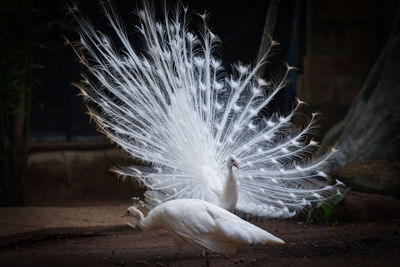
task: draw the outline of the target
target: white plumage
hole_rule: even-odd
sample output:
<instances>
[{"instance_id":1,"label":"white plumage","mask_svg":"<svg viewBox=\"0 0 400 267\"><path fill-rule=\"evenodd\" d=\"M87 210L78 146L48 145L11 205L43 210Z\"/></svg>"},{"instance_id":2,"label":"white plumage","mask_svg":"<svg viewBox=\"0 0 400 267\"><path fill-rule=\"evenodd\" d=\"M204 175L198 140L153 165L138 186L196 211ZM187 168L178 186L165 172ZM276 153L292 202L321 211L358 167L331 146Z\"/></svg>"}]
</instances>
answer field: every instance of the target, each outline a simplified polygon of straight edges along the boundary
<instances>
[{"instance_id":1,"label":"white plumage","mask_svg":"<svg viewBox=\"0 0 400 267\"><path fill-rule=\"evenodd\" d=\"M138 220L138 227L144 231L149 231L159 229L163 229L167 230L179 248L186 243L190 244L205 251L231 255L236 253L237 248L242 244L264 244L269 243L280 244L284 244L285 242L262 229L254 225L249 223L224 209L206 201L195 199L178 199L165 202L159 205L150 211L146 218L136 206L129 207L124 215L136 217Z\"/></svg>"},{"instance_id":2,"label":"white plumage","mask_svg":"<svg viewBox=\"0 0 400 267\"><path fill-rule=\"evenodd\" d=\"M274 115L269 118L261 117L260 112L287 83L287 74L292 68L287 65L279 81L265 81L254 77L257 70L264 63L276 42L273 43L261 62L257 62L254 66L234 65L232 74L225 73L214 49L220 39L208 29L203 15L204 24L199 37L187 28L186 8L178 8L169 14L168 8L163 22L157 22L153 13L147 2L143 0L143 9L137 12L141 23L136 27L145 43L145 49L140 52L133 47L122 24L108 2L103 3L105 13L123 48L115 49L109 37L94 29L89 22L76 12L72 12L78 24L78 31L81 37L79 45L75 46L75 51L90 72L78 86L84 98L90 103L89 112L97 123L101 131L134 157L152 164L147 168L134 166L114 169L119 175L133 177L147 186L146 198L151 207L172 199L187 198L203 199L223 207L256 216L271 218L284 218L294 216L296 212L316 201L321 201L333 194L335 186L329 185L331 179L322 170L332 151L319 157L312 156L319 146L315 141L307 141L307 136L315 126L315 113L302 130L292 123L297 108L302 102L287 116ZM227 165L232 156L241 164L241 168L232 173ZM227 193L226 188L233 190Z\"/></svg>"}]
</instances>

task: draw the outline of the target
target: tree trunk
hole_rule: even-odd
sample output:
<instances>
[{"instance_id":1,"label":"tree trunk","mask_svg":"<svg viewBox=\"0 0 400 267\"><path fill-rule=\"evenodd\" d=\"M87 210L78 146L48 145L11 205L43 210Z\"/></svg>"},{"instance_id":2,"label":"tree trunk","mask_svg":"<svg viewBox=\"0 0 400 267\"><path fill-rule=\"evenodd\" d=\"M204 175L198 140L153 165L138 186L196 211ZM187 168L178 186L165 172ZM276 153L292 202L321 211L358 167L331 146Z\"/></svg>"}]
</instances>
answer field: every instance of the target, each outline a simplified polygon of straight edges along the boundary
<instances>
[{"instance_id":1,"label":"tree trunk","mask_svg":"<svg viewBox=\"0 0 400 267\"><path fill-rule=\"evenodd\" d=\"M388 43L381 53L378 59L369 74L361 90L357 96L344 119L330 130L325 137L322 143L323 147L334 145L339 151L335 155L329 167L333 168L355 162L359 162L369 160L394 160L400 158L400 141L398 135L400 128L400 39L399 27L400 6L399 6L392 33Z\"/></svg>"},{"instance_id":2,"label":"tree trunk","mask_svg":"<svg viewBox=\"0 0 400 267\"><path fill-rule=\"evenodd\" d=\"M29 142L29 123L30 113L32 70L31 23L31 1L21 1L17 4L15 20L17 20L18 30L21 34L20 45L16 48L10 48L10 53L16 50L22 51L18 55L19 65L18 72L21 73L18 79L18 89L13 92L17 94L22 91L15 104L13 115L7 114L2 114L1 123L1 133L2 143L1 174L5 175L2 179L2 195L0 199L0 204L9 206L12 205L22 205L24 202L23 186L27 162L27 150ZM8 133L4 126L4 118L11 117L11 127Z\"/></svg>"},{"instance_id":3,"label":"tree trunk","mask_svg":"<svg viewBox=\"0 0 400 267\"><path fill-rule=\"evenodd\" d=\"M275 27L278 15L280 0L270 0L267 13L260 45L257 60L258 63L261 60L266 53L270 47L272 43L271 42ZM263 64L258 70L256 76L256 78L260 78L264 77L265 68Z\"/></svg>"}]
</instances>

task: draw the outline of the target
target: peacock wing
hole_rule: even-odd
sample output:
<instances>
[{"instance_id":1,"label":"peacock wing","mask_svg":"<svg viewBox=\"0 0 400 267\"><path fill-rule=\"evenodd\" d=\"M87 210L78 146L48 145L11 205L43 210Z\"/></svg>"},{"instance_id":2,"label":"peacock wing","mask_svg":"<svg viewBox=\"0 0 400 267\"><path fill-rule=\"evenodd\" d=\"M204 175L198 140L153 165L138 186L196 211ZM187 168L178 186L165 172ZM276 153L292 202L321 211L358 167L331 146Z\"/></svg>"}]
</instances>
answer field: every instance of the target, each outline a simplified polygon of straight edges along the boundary
<instances>
[{"instance_id":1,"label":"peacock wing","mask_svg":"<svg viewBox=\"0 0 400 267\"><path fill-rule=\"evenodd\" d=\"M235 254L237 247L241 244L264 244L268 242L279 243L285 243L280 239L275 237L262 229L247 222L235 215L211 203L200 200L185 199L181 199L168 202L164 204L169 204L164 211L164 217L168 225L168 230L172 232L193 245L202 249L222 254Z\"/></svg>"}]
</instances>

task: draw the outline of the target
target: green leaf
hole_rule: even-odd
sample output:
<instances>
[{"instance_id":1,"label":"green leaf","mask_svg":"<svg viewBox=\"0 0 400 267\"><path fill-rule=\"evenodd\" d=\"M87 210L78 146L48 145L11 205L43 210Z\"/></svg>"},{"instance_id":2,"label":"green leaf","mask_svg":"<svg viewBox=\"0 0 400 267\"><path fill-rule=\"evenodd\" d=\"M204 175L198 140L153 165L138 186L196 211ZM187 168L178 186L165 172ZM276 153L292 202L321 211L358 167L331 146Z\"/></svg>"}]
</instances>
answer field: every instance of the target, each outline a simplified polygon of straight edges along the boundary
<instances>
[{"instance_id":1,"label":"green leaf","mask_svg":"<svg viewBox=\"0 0 400 267\"><path fill-rule=\"evenodd\" d=\"M324 202L325 203L322 203L321 207L324 213L324 217L322 221L325 222L325 221L329 221L329 219L333 213L333 207L328 204Z\"/></svg>"},{"instance_id":2,"label":"green leaf","mask_svg":"<svg viewBox=\"0 0 400 267\"><path fill-rule=\"evenodd\" d=\"M311 208L308 212L305 224L306 228L308 226L311 220L312 214L312 210Z\"/></svg>"}]
</instances>

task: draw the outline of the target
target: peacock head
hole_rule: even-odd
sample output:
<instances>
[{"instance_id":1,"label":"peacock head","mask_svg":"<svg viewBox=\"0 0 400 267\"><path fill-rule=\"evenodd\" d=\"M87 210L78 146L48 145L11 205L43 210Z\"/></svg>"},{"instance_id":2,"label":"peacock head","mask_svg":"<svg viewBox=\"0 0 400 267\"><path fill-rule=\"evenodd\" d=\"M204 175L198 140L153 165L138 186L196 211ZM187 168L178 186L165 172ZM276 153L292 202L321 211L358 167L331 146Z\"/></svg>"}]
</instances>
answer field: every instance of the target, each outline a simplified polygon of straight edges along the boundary
<instances>
[{"instance_id":1,"label":"peacock head","mask_svg":"<svg viewBox=\"0 0 400 267\"><path fill-rule=\"evenodd\" d=\"M143 201L141 201L138 197L134 197L132 198L133 202L133 205L128 208L122 216L129 216L137 218L139 220L142 216L143 218L143 214L138 208L139 206L143 207L145 206Z\"/></svg>"},{"instance_id":2,"label":"peacock head","mask_svg":"<svg viewBox=\"0 0 400 267\"><path fill-rule=\"evenodd\" d=\"M128 208L123 215L124 216L129 216L134 217L138 219L140 218L140 214L142 214L142 212L136 207L138 206L132 206Z\"/></svg>"},{"instance_id":3,"label":"peacock head","mask_svg":"<svg viewBox=\"0 0 400 267\"><path fill-rule=\"evenodd\" d=\"M227 162L228 168L229 169L233 168L231 167L234 166L238 169L239 169L239 165L238 161L235 156L231 155L233 156L230 156Z\"/></svg>"}]
</instances>

